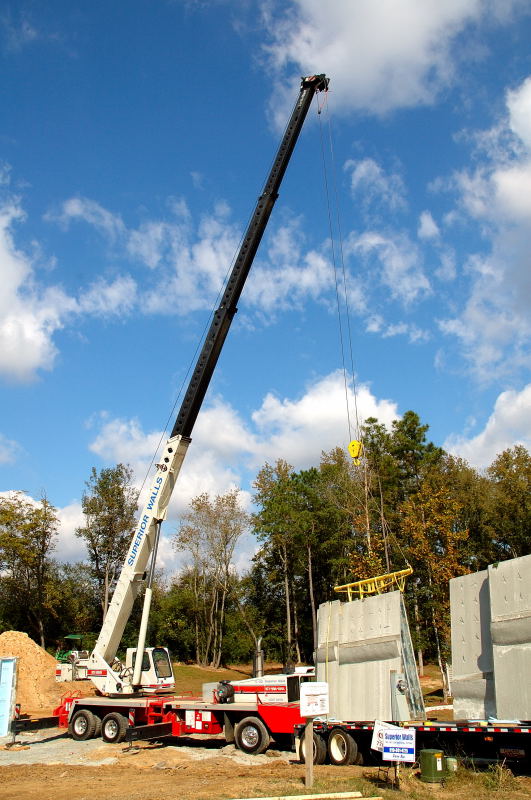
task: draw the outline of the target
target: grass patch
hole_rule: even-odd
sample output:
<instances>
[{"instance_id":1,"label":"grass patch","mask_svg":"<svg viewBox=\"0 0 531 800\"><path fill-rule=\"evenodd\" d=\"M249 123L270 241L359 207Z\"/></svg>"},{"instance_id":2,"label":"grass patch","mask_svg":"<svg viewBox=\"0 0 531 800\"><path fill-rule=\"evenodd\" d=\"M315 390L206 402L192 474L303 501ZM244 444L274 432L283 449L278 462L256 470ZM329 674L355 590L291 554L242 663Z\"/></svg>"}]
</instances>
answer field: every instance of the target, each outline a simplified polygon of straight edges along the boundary
<instances>
[{"instance_id":1,"label":"grass patch","mask_svg":"<svg viewBox=\"0 0 531 800\"><path fill-rule=\"evenodd\" d=\"M176 694L190 694L194 696L201 695L203 683L216 682L223 680L240 680L251 676L244 667L216 669L194 665L173 664Z\"/></svg>"}]
</instances>

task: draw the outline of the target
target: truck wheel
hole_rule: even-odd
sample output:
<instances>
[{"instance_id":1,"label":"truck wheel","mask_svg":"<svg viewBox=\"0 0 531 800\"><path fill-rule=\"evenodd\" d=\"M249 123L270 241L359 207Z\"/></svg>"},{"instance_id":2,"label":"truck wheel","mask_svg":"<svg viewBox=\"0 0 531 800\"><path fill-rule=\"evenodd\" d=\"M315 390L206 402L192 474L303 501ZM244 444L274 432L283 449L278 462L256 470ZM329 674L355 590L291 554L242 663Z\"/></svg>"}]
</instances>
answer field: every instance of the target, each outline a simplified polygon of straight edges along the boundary
<instances>
[{"instance_id":1,"label":"truck wheel","mask_svg":"<svg viewBox=\"0 0 531 800\"><path fill-rule=\"evenodd\" d=\"M338 766L343 766L350 765L355 763L358 755L358 748L356 742L350 733L339 728L333 728L328 739L328 752L331 763Z\"/></svg>"},{"instance_id":2,"label":"truck wheel","mask_svg":"<svg viewBox=\"0 0 531 800\"><path fill-rule=\"evenodd\" d=\"M313 763L316 765L323 765L326 759L327 751L326 743L322 736L314 732L313 735ZM304 764L306 759L305 746L305 733L303 730L299 736L299 751L300 761Z\"/></svg>"},{"instance_id":3,"label":"truck wheel","mask_svg":"<svg viewBox=\"0 0 531 800\"><path fill-rule=\"evenodd\" d=\"M126 734L128 725L128 721L122 714L115 712L111 712L104 717L102 721L102 736L103 740L109 743L118 743L124 741Z\"/></svg>"},{"instance_id":4,"label":"truck wheel","mask_svg":"<svg viewBox=\"0 0 531 800\"><path fill-rule=\"evenodd\" d=\"M80 741L84 741L94 737L96 730L96 718L90 710L85 709L81 709L75 712L69 724L68 729L69 735L75 740Z\"/></svg>"},{"instance_id":5,"label":"truck wheel","mask_svg":"<svg viewBox=\"0 0 531 800\"><path fill-rule=\"evenodd\" d=\"M250 754L259 754L264 752L267 748L270 742L270 735L264 723L258 717L248 717L239 721L235 727L234 736L237 747L244 752Z\"/></svg>"}]
</instances>

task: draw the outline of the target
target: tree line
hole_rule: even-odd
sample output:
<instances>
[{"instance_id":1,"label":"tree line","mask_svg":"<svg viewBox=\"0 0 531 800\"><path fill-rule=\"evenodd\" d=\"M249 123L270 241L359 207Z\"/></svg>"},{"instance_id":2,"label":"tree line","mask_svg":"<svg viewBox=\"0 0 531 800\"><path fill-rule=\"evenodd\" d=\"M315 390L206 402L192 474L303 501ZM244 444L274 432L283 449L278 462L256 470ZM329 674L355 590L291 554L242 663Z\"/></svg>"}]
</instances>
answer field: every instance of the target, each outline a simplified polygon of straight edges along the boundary
<instances>
[{"instance_id":1,"label":"tree line","mask_svg":"<svg viewBox=\"0 0 531 800\"><path fill-rule=\"evenodd\" d=\"M317 609L322 602L341 597L333 587L411 567L404 592L419 669L428 658L443 666L449 657L449 579L485 568L489 563L529 554L531 458L525 447L517 445L496 455L487 470L479 471L427 440L428 426L411 410L388 429L375 418L367 419L361 431L362 453L355 460L340 448L322 453L319 464L298 472L284 460L264 464L255 477L252 513L242 509L237 489L212 498L206 493L194 498L173 534L173 547L182 554L183 566L175 577L158 574L154 591L149 637L152 644L166 644L175 659L213 666L248 661L260 643L269 659L287 662L311 662L315 646ZM92 471L81 500L85 523L75 532L85 543L88 555L86 562L64 565L54 558L58 527L57 512L45 497L33 504L20 492L0 500L0 630L22 630L51 650L66 633L82 633L89 648L95 640L135 528L138 498L129 466L119 465ZM234 567L234 555L239 542L252 532L257 550L240 573ZM140 611L139 602L125 630L122 646L134 645Z\"/></svg>"}]
</instances>

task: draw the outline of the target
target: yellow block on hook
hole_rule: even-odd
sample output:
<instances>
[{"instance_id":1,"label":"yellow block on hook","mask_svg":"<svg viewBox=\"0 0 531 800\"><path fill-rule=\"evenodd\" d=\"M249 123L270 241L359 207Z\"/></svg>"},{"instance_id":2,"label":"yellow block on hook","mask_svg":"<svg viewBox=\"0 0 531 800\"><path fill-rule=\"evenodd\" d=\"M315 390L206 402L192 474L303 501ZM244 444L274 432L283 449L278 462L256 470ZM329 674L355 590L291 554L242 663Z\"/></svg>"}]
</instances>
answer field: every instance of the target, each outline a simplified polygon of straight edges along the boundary
<instances>
[{"instance_id":1,"label":"yellow block on hook","mask_svg":"<svg viewBox=\"0 0 531 800\"><path fill-rule=\"evenodd\" d=\"M359 464L359 458L361 454L363 447L362 443L356 440L352 440L348 446L349 453L354 460L354 464Z\"/></svg>"}]
</instances>

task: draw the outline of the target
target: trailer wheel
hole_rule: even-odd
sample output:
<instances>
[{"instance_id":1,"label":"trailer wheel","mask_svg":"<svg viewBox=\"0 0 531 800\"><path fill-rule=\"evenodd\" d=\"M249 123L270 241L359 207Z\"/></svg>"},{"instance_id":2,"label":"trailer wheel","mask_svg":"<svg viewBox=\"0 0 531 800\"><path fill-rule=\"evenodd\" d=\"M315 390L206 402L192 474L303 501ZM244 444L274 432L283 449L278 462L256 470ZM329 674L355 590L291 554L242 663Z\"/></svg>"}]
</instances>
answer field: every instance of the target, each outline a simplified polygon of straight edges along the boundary
<instances>
[{"instance_id":1,"label":"trailer wheel","mask_svg":"<svg viewBox=\"0 0 531 800\"><path fill-rule=\"evenodd\" d=\"M267 748L270 742L270 735L264 723L258 717L248 717L239 721L235 727L234 736L237 747L244 752L250 754L259 754L264 752Z\"/></svg>"},{"instance_id":2,"label":"trailer wheel","mask_svg":"<svg viewBox=\"0 0 531 800\"><path fill-rule=\"evenodd\" d=\"M313 733L313 763L316 765L324 764L326 759L327 751L326 743L322 736L314 732ZM305 763L306 759L305 748L305 731L303 730L299 736L299 755L301 763Z\"/></svg>"},{"instance_id":3,"label":"trailer wheel","mask_svg":"<svg viewBox=\"0 0 531 800\"><path fill-rule=\"evenodd\" d=\"M75 712L69 724L68 729L69 735L75 740L80 741L84 741L94 737L96 730L96 718L90 710L85 709L81 709Z\"/></svg>"},{"instance_id":4,"label":"trailer wheel","mask_svg":"<svg viewBox=\"0 0 531 800\"><path fill-rule=\"evenodd\" d=\"M128 720L121 714L117 712L111 712L104 717L102 721L102 736L103 740L109 743L118 743L123 741L126 735L128 724Z\"/></svg>"},{"instance_id":5,"label":"trailer wheel","mask_svg":"<svg viewBox=\"0 0 531 800\"><path fill-rule=\"evenodd\" d=\"M331 763L338 766L343 766L350 765L355 763L358 755L358 747L352 735L346 731L340 728L333 728L328 739L328 752Z\"/></svg>"}]
</instances>

